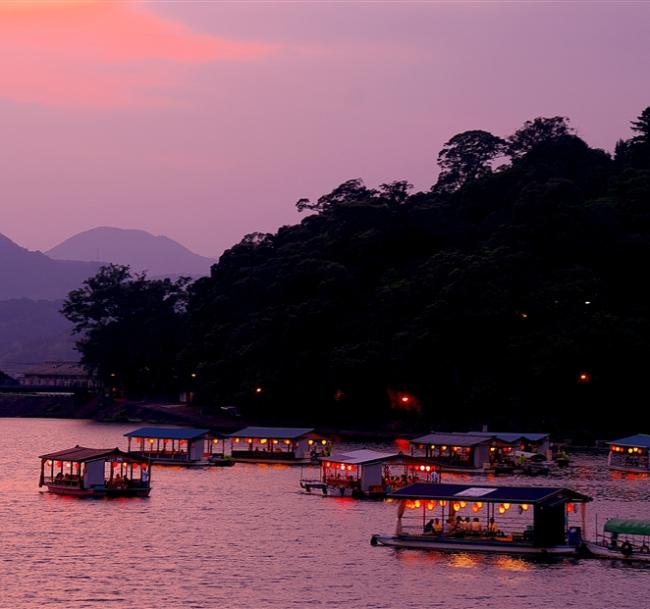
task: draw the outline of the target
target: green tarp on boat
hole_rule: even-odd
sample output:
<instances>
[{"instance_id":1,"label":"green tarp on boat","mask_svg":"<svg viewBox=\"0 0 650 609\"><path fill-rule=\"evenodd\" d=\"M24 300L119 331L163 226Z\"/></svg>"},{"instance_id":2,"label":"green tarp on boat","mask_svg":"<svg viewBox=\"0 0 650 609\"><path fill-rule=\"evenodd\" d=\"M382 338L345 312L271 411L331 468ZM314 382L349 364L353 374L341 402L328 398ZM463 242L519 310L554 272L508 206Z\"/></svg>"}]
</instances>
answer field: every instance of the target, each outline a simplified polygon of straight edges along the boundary
<instances>
[{"instance_id":1,"label":"green tarp on boat","mask_svg":"<svg viewBox=\"0 0 650 609\"><path fill-rule=\"evenodd\" d=\"M615 518L607 521L604 528L605 532L624 534L628 534L645 535L650 536L650 520L643 520L621 519Z\"/></svg>"}]
</instances>

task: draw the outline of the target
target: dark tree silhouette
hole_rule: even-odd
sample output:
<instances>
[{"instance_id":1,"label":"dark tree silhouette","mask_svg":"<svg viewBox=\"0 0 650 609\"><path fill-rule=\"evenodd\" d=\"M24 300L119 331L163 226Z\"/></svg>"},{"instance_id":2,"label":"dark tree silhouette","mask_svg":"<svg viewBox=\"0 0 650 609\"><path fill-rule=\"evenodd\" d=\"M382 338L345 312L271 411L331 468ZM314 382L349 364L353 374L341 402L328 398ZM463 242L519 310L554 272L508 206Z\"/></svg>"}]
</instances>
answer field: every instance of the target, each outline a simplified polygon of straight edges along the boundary
<instances>
[{"instance_id":1,"label":"dark tree silhouette","mask_svg":"<svg viewBox=\"0 0 650 609\"><path fill-rule=\"evenodd\" d=\"M551 142L574 133L573 129L569 126L569 119L565 117L556 116L548 118L544 117L539 117L525 123L523 127L518 130L511 136L507 140L507 150L509 155L515 159L520 158L541 144Z\"/></svg>"},{"instance_id":2,"label":"dark tree silhouette","mask_svg":"<svg viewBox=\"0 0 650 609\"><path fill-rule=\"evenodd\" d=\"M366 188L362 179L357 178L349 180L345 182L326 195L321 196L316 203L311 203L310 199L302 198L295 204L299 212L307 210L322 213L341 205L345 205L372 200L376 194L376 191Z\"/></svg>"},{"instance_id":3,"label":"dark tree silhouette","mask_svg":"<svg viewBox=\"0 0 650 609\"><path fill-rule=\"evenodd\" d=\"M437 162L441 170L434 191L442 193L450 193L458 190L468 183L486 176L492 172L491 162L503 154L504 146L504 140L486 131L478 130L464 132L456 135L447 142L439 154Z\"/></svg>"},{"instance_id":4,"label":"dark tree silhouette","mask_svg":"<svg viewBox=\"0 0 650 609\"><path fill-rule=\"evenodd\" d=\"M633 138L633 142L646 145L650 143L650 107L646 107L635 121L632 121L631 126L632 130L638 134Z\"/></svg>"},{"instance_id":5,"label":"dark tree silhouette","mask_svg":"<svg viewBox=\"0 0 650 609\"><path fill-rule=\"evenodd\" d=\"M85 281L83 287L70 293L62 308L63 315L74 324L74 332L81 336L76 345L82 356L82 363L106 385L119 386L131 395L170 395L183 386L176 365L177 354L181 346L188 279L184 278L174 281L167 279L148 280L145 275L132 276L127 266L109 265L100 268L96 275Z\"/></svg>"}]
</instances>

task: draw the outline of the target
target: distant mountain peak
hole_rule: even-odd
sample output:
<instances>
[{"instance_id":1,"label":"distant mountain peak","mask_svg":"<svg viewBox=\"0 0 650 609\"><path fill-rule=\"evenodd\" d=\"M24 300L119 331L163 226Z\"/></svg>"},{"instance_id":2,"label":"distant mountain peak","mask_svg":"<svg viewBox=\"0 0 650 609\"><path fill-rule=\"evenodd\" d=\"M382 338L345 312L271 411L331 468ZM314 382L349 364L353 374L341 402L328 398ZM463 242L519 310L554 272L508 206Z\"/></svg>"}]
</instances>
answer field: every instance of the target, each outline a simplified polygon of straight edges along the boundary
<instances>
[{"instance_id":1,"label":"distant mountain peak","mask_svg":"<svg viewBox=\"0 0 650 609\"><path fill-rule=\"evenodd\" d=\"M211 266L216 260L193 253L186 247L166 236L161 235L157 236L140 229L130 229L102 226L78 233L45 253L52 258L59 260L83 260L128 265L133 272L147 272L150 276L169 275L208 275Z\"/></svg>"}]
</instances>

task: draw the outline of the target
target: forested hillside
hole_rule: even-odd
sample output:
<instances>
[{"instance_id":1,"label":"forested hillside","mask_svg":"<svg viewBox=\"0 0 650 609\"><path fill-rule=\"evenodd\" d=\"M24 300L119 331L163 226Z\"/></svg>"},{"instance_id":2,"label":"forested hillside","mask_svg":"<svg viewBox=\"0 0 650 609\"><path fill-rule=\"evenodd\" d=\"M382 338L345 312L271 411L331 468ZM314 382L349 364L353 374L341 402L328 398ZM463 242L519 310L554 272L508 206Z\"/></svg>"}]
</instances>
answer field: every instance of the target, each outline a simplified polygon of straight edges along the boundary
<instances>
[{"instance_id":1,"label":"forested hillside","mask_svg":"<svg viewBox=\"0 0 650 609\"><path fill-rule=\"evenodd\" d=\"M181 386L194 388L196 401L208 405L235 404L261 419L356 423L411 417L440 429L467 428L486 423L493 427L562 430L647 430L646 369L650 346L650 297L645 268L650 256L650 107L633 124L634 138L617 143L615 156L588 146L562 117L533 120L505 139L480 130L465 132L449 140L438 157L440 176L430 191L413 193L406 181L369 188L359 179L349 180L315 202L303 199L296 205L308 214L299 225L282 227L276 234L250 234L221 257L209 276L192 284L188 305L177 317L184 339L172 371ZM622 408L628 415L611 415Z\"/></svg>"}]
</instances>

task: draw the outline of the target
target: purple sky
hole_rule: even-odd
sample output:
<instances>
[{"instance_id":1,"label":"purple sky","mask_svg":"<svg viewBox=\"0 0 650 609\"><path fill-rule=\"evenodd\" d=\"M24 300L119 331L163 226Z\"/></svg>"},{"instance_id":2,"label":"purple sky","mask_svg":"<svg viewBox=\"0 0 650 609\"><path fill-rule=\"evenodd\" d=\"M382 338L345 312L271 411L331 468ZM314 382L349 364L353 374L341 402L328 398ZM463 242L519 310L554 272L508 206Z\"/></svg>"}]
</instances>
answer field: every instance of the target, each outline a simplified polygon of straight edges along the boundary
<instances>
[{"instance_id":1,"label":"purple sky","mask_svg":"<svg viewBox=\"0 0 650 609\"><path fill-rule=\"evenodd\" d=\"M435 177L435 158L443 143L459 131L481 128L505 136L534 116L566 115L589 144L611 150L619 137L629 137L629 122L650 104L650 3L564 2L247 2L190 1L32 2L24 0L0 4L0 190L2 199L0 231L28 248L45 250L77 232L101 225L135 228L169 236L203 255L216 255L251 231L271 231L300 219L293 206L301 196L315 198L347 179L361 177L370 185L406 178L420 188L429 188Z\"/></svg>"}]
</instances>

